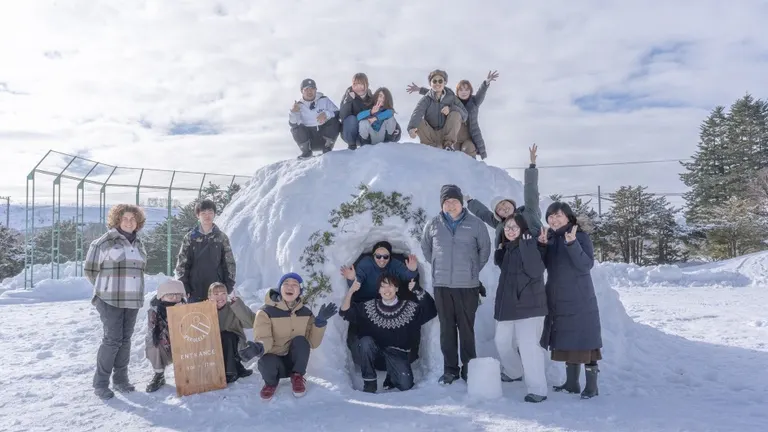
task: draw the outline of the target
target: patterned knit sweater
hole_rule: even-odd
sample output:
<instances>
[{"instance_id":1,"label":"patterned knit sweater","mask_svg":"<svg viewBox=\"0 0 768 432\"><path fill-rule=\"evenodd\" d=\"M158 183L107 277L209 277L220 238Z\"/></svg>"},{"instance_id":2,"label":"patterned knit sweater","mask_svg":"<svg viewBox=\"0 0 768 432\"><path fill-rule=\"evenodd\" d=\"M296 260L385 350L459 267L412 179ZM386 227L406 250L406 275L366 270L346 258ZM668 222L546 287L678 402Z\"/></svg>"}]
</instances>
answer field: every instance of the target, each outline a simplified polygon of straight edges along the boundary
<instances>
[{"instance_id":1,"label":"patterned knit sweater","mask_svg":"<svg viewBox=\"0 0 768 432\"><path fill-rule=\"evenodd\" d=\"M339 312L341 316L346 320L357 325L359 337L371 336L380 348L393 347L409 352L411 336L437 315L436 306L432 297L424 289L416 288L413 292L416 296L418 301L400 300L393 306L386 306L381 299L375 299L360 303L353 303L348 310Z\"/></svg>"}]
</instances>

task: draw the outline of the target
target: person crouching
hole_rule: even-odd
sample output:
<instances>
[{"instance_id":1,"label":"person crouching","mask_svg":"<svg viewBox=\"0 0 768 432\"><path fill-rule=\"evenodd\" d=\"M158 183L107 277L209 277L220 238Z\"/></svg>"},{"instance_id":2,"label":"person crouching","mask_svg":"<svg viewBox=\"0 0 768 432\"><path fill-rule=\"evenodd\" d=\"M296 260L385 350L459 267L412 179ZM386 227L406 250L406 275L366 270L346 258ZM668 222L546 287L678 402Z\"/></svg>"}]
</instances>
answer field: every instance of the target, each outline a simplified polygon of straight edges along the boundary
<instances>
[{"instance_id":1,"label":"person crouching","mask_svg":"<svg viewBox=\"0 0 768 432\"><path fill-rule=\"evenodd\" d=\"M159 285L156 295L151 301L148 313L148 328L145 345L145 353L153 368L155 374L145 390L149 393L159 390L165 383L164 369L173 363L167 315L167 308L184 302L185 291L183 283L177 280L168 280Z\"/></svg>"},{"instance_id":2,"label":"person crouching","mask_svg":"<svg viewBox=\"0 0 768 432\"><path fill-rule=\"evenodd\" d=\"M352 304L352 298L355 292L360 289L361 283L356 280L350 288L341 307L340 315L351 324L357 325L359 340L354 348L357 352L355 357L360 359L365 392L376 393L378 385L376 370L387 370L387 375L383 385L385 390L396 388L402 391L410 390L414 384L413 374L409 357L412 335L437 315L436 305L430 294L420 288L415 288L415 281L411 280L408 287L416 296L417 301L398 299L399 278L390 274L383 274L378 281L380 299L374 299L361 303Z\"/></svg>"},{"instance_id":3,"label":"person crouching","mask_svg":"<svg viewBox=\"0 0 768 432\"><path fill-rule=\"evenodd\" d=\"M239 298L233 295L231 300L227 298L228 294L226 284L219 282L213 282L209 288L209 301L215 302L218 312L219 327L221 334L222 349L227 383L234 383L237 379L251 376L253 371L244 367L241 361L239 351L247 346L247 341L244 328L253 328L255 313Z\"/></svg>"}]
</instances>

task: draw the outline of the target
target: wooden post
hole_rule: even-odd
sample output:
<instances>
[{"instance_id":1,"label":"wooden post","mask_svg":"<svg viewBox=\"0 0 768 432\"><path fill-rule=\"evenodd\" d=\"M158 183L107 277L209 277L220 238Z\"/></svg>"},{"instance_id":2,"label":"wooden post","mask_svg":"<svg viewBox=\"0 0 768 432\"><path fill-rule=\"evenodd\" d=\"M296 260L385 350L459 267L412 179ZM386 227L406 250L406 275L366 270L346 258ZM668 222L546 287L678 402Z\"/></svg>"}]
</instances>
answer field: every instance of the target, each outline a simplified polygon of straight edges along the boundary
<instances>
[{"instance_id":1,"label":"wooden post","mask_svg":"<svg viewBox=\"0 0 768 432\"><path fill-rule=\"evenodd\" d=\"M168 319L176 386L178 396L183 396L226 388L226 378L218 318L218 312L214 303L209 301L174 306L168 308Z\"/></svg>"}]
</instances>

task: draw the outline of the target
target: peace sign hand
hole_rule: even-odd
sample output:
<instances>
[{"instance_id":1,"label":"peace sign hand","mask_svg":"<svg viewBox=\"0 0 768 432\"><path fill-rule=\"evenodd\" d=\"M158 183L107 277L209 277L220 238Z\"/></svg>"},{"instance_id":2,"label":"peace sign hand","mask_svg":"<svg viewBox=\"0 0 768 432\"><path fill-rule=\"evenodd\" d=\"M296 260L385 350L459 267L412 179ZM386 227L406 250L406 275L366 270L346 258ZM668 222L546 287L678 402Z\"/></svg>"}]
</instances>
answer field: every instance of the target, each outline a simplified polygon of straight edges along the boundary
<instances>
[{"instance_id":1,"label":"peace sign hand","mask_svg":"<svg viewBox=\"0 0 768 432\"><path fill-rule=\"evenodd\" d=\"M546 229L542 226L541 229L540 234L538 238L538 242L544 244L546 244L548 239L547 238L547 233Z\"/></svg>"},{"instance_id":2,"label":"peace sign hand","mask_svg":"<svg viewBox=\"0 0 768 432\"><path fill-rule=\"evenodd\" d=\"M489 83L496 80L499 76L499 75L498 71L489 71L487 78L485 81L487 85L491 84Z\"/></svg>"},{"instance_id":3,"label":"peace sign hand","mask_svg":"<svg viewBox=\"0 0 768 432\"><path fill-rule=\"evenodd\" d=\"M567 243L571 243L576 240L576 234L578 227L577 225L574 225L571 230L565 233L565 239Z\"/></svg>"}]
</instances>

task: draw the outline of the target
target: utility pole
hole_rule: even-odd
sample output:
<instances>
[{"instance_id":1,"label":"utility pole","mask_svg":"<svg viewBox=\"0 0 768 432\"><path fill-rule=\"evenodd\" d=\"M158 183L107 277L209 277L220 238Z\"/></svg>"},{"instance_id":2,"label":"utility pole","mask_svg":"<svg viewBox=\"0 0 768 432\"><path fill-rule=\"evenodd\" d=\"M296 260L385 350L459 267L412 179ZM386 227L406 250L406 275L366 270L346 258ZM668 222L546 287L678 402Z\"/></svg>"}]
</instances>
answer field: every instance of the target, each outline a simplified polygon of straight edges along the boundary
<instances>
[{"instance_id":1,"label":"utility pole","mask_svg":"<svg viewBox=\"0 0 768 432\"><path fill-rule=\"evenodd\" d=\"M6 227L10 229L10 223L9 225L10 217L10 196L0 196L0 200L6 200Z\"/></svg>"}]
</instances>

